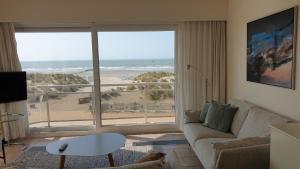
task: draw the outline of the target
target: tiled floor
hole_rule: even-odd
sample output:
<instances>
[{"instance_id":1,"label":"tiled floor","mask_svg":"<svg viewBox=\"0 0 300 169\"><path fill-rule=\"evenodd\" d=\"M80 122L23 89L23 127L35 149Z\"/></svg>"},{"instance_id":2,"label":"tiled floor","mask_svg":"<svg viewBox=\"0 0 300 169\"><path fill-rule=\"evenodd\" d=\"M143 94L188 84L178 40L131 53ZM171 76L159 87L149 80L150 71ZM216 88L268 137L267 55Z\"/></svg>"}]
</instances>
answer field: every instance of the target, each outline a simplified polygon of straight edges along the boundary
<instances>
[{"instance_id":1,"label":"tiled floor","mask_svg":"<svg viewBox=\"0 0 300 169\"><path fill-rule=\"evenodd\" d=\"M184 139L184 135L181 133L163 133L159 134L154 134L134 135L128 135L127 138L126 143L130 143L138 141L145 141L164 140L179 140ZM48 144L48 143L56 140L65 139L69 137L51 137L49 138L30 138L19 140L26 145L26 147L35 146L44 146ZM24 150L25 147L20 145L13 145L9 146L5 146L6 150L7 163L14 161ZM0 167L4 167L4 162L0 158ZM169 150L164 150L167 151Z\"/></svg>"}]
</instances>

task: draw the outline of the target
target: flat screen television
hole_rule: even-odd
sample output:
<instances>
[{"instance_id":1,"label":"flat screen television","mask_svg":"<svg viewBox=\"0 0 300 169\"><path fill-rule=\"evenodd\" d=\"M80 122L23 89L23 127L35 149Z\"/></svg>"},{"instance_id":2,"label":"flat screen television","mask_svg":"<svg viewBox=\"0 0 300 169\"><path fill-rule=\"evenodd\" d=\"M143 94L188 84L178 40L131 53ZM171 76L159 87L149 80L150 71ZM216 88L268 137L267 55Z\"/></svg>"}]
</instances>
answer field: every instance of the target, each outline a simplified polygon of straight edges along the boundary
<instances>
[{"instance_id":1,"label":"flat screen television","mask_svg":"<svg viewBox=\"0 0 300 169\"><path fill-rule=\"evenodd\" d=\"M27 89L26 76L26 72L0 72L0 103L7 103L16 101L27 100Z\"/></svg>"}]
</instances>

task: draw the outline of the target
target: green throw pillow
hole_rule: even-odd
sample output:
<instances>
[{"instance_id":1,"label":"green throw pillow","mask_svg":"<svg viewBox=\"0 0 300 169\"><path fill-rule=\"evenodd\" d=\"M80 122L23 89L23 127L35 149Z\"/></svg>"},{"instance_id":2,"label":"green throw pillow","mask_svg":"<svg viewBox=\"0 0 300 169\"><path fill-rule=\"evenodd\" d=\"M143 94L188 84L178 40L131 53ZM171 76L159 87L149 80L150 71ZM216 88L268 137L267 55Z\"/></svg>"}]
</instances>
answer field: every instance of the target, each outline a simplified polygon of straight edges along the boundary
<instances>
[{"instance_id":1,"label":"green throw pillow","mask_svg":"<svg viewBox=\"0 0 300 169\"><path fill-rule=\"evenodd\" d=\"M207 115L207 113L211 105L211 102L207 102L203 105L200 115L200 122L204 123Z\"/></svg>"},{"instance_id":2,"label":"green throw pillow","mask_svg":"<svg viewBox=\"0 0 300 169\"><path fill-rule=\"evenodd\" d=\"M227 104L226 105L224 104L213 101L212 101L211 105L207 113L204 125L210 128L218 130L224 132L229 132L230 127L235 114L238 109L237 107L232 107L231 105Z\"/></svg>"}]
</instances>

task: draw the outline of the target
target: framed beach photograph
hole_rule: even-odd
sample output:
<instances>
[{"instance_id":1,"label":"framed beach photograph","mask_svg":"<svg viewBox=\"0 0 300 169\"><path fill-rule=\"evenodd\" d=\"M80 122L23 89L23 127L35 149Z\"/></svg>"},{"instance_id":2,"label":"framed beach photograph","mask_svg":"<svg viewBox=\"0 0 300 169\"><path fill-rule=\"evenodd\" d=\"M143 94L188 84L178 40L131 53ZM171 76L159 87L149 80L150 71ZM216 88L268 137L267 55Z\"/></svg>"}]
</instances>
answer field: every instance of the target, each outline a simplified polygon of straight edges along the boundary
<instances>
[{"instance_id":1,"label":"framed beach photograph","mask_svg":"<svg viewBox=\"0 0 300 169\"><path fill-rule=\"evenodd\" d=\"M296 36L297 18L297 6L272 15L247 23L247 81L276 86L292 89L294 89L295 73Z\"/></svg>"}]
</instances>

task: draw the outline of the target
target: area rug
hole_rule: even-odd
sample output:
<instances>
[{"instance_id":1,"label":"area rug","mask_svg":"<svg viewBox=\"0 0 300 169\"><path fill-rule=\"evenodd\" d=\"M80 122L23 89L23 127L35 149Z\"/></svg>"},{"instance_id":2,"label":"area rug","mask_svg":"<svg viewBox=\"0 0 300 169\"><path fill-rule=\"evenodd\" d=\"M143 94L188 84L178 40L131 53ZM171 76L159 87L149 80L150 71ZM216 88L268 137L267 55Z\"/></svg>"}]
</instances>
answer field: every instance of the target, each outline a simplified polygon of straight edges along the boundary
<instances>
[{"instance_id":1,"label":"area rug","mask_svg":"<svg viewBox=\"0 0 300 169\"><path fill-rule=\"evenodd\" d=\"M49 169L56 169L59 161L59 156L55 155L49 154L44 146L40 147L33 147L29 149L24 152L13 162L7 165L10 166L20 166L36 168ZM107 156L84 157L74 156L66 156L65 169L81 169L100 168L104 168L109 166L109 162ZM134 163L138 159L144 155L149 151L152 150L152 146L126 146L113 153L113 155L115 166L120 166Z\"/></svg>"}]
</instances>

